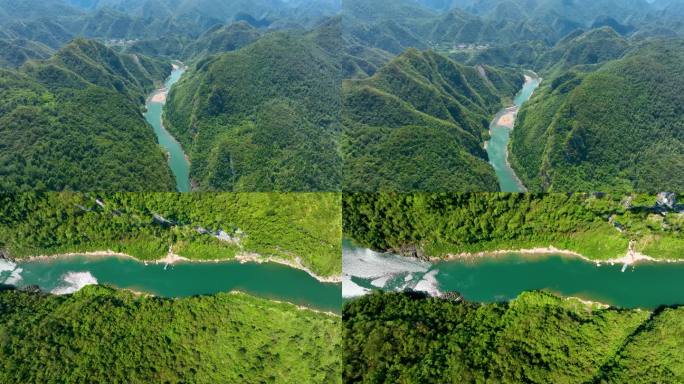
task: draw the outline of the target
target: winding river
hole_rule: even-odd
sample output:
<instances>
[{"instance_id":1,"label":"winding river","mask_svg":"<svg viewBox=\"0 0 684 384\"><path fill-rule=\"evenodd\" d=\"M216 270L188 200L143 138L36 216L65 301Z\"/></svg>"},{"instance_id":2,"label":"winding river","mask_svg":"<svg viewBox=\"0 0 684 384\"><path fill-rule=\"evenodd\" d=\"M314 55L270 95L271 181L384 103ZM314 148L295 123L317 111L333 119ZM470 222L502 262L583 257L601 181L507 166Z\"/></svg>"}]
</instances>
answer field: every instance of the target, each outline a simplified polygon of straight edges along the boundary
<instances>
[{"instance_id":1,"label":"winding river","mask_svg":"<svg viewBox=\"0 0 684 384\"><path fill-rule=\"evenodd\" d=\"M322 283L303 271L274 263L243 263L232 261L213 263L196 263L188 262L171 265L144 263L130 258L73 256L38 260L13 262L0 259L0 283L20 287L36 285L44 291L59 294L72 293L89 284L104 284L165 297L183 297L218 293L236 290L271 299L285 301L315 309L339 313L341 306L340 284Z\"/></svg>"},{"instance_id":2,"label":"winding river","mask_svg":"<svg viewBox=\"0 0 684 384\"><path fill-rule=\"evenodd\" d=\"M390 254L382 254L352 245L349 241L345 241L343 251L343 296L348 299L368 293L371 289L396 290L412 289L436 295L450 291L460 292L467 300L482 302L493 302L513 299L523 292L531 290L545 290L564 296L569 296L626 308L655 308L662 305L684 304L684 263L642 263L623 269L623 265L597 264L574 257L555 255L527 255L513 254L465 260L455 260L432 263Z\"/></svg>"},{"instance_id":3,"label":"winding river","mask_svg":"<svg viewBox=\"0 0 684 384\"><path fill-rule=\"evenodd\" d=\"M178 81L186 70L185 66L174 64L174 68L172 72L165 82L164 87L155 91L148 99L144 116L148 123L152 126L160 144L167 152L169 166L175 178L178 192L189 192L191 188L189 173L190 165L181 145L164 127L162 121L162 114L167 95L172 86Z\"/></svg>"},{"instance_id":4,"label":"winding river","mask_svg":"<svg viewBox=\"0 0 684 384\"><path fill-rule=\"evenodd\" d=\"M526 192L526 189L511 167L508 158L508 148L510 140L510 135L514 125L517 113L520 108L531 96L541 82L541 78L530 72L525 75L525 82L522 89L515 97L513 106L505 108L496 115L490 125L490 140L485 144L490 162L494 169L502 192Z\"/></svg>"}]
</instances>

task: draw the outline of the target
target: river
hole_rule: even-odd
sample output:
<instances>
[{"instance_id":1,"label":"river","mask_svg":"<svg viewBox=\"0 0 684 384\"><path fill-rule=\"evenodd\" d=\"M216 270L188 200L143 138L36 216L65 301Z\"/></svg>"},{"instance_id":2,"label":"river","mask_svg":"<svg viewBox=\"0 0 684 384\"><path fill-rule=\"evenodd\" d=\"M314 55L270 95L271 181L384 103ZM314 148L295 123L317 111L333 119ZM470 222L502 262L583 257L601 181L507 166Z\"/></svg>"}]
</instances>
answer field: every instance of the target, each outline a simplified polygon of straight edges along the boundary
<instances>
[{"instance_id":1,"label":"river","mask_svg":"<svg viewBox=\"0 0 684 384\"><path fill-rule=\"evenodd\" d=\"M455 260L432 263L390 254L382 254L366 249L353 246L349 241L345 241L343 252L343 296L348 299L368 293L371 289L395 290L412 289L436 295L450 291L460 292L467 300L482 302L506 301L514 298L524 291L545 290L567 297L574 297L626 308L655 308L662 305L684 304L684 289L681 289L684 279L684 263L642 263L630 266L622 273L623 265L598 264L573 257L554 255L527 255L513 254L465 260Z\"/></svg>"},{"instance_id":2,"label":"river","mask_svg":"<svg viewBox=\"0 0 684 384\"><path fill-rule=\"evenodd\" d=\"M172 72L165 82L163 88L155 91L148 99L146 106L145 119L153 128L158 140L159 144L164 148L168 155L168 164L175 178L178 192L189 192L191 188L189 173L190 169L189 163L181 145L164 127L162 123L162 113L166 98L170 89L181 77L186 70L186 67L181 65L175 65Z\"/></svg>"},{"instance_id":3,"label":"river","mask_svg":"<svg viewBox=\"0 0 684 384\"><path fill-rule=\"evenodd\" d=\"M514 125L516 116L519 109L531 96L541 82L541 79L531 72L525 76L525 82L521 90L514 99L514 105L504 109L497 114L490 124L490 140L486 143L486 147L490 163L494 169L502 192L526 192L526 189L511 167L508 158L508 148L510 140L510 135Z\"/></svg>"},{"instance_id":4,"label":"river","mask_svg":"<svg viewBox=\"0 0 684 384\"><path fill-rule=\"evenodd\" d=\"M197 263L187 262L168 265L151 263L147 265L131 258L71 256L27 261L12 262L0 259L0 283L22 287L30 285L38 285L43 291L58 294L69 294L89 284L103 284L164 297L182 297L211 294L236 290L271 299L285 301L315 309L340 313L342 301L340 291L340 284L322 283L303 271L274 263L243 263L232 261L213 263Z\"/></svg>"}]
</instances>

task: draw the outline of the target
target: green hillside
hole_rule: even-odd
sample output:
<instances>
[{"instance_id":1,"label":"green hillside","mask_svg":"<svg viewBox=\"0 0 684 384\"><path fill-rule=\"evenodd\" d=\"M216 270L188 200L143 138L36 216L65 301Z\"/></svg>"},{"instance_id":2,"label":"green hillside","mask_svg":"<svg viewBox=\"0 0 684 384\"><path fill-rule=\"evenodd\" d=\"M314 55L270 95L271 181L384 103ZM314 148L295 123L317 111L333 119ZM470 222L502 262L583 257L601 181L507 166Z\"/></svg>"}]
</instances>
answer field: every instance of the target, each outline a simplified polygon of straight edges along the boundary
<instances>
[{"instance_id":1,"label":"green hillside","mask_svg":"<svg viewBox=\"0 0 684 384\"><path fill-rule=\"evenodd\" d=\"M20 66L28 60L39 59L47 59L54 53L52 49L43 44L23 39L0 39L0 67L10 67L15 68Z\"/></svg>"},{"instance_id":2,"label":"green hillside","mask_svg":"<svg viewBox=\"0 0 684 384\"><path fill-rule=\"evenodd\" d=\"M553 48L541 56L535 66L537 68L542 70L547 76L551 77L554 75L563 74L567 70L577 65L593 65L620 58L629 48L629 42L621 36L610 27L604 27L597 29L593 29L586 32L578 31L567 36L556 44Z\"/></svg>"},{"instance_id":3,"label":"green hillside","mask_svg":"<svg viewBox=\"0 0 684 384\"><path fill-rule=\"evenodd\" d=\"M678 383L684 380L684 346L681 336L684 331L684 308L663 308L654 312L600 307L573 299L564 299L542 292L524 293L510 302L483 305L455 300L425 297L419 293L377 293L348 302L343 311L343 382L394 383L403 382L438 383L452 382L467 383L495 381L499 383Z\"/></svg>"},{"instance_id":4,"label":"green hillside","mask_svg":"<svg viewBox=\"0 0 684 384\"><path fill-rule=\"evenodd\" d=\"M254 383L277 382L341 383L341 367L339 355L341 340L339 317L301 309L291 304L279 303L238 293L175 299L140 296L99 286L89 286L72 295L58 296L9 290L0 291L0 334L2 338L0 353L0 383L95 382L158 383Z\"/></svg>"},{"instance_id":5,"label":"green hillside","mask_svg":"<svg viewBox=\"0 0 684 384\"><path fill-rule=\"evenodd\" d=\"M230 25L214 27L205 32L196 40L184 48L182 55L185 59L201 58L212 54L233 51L248 45L256 40L261 36L261 32L244 21L241 21Z\"/></svg>"},{"instance_id":6,"label":"green hillside","mask_svg":"<svg viewBox=\"0 0 684 384\"><path fill-rule=\"evenodd\" d=\"M148 94L170 73L171 67L169 63L143 56L131 54L119 54L99 43L91 40L77 39L61 49L47 61L29 63L23 69L30 74L34 75L38 80L44 82L47 87L54 89L62 86L58 78L42 78L46 67L57 67L66 69L91 84L114 91L128 97L135 103L143 104Z\"/></svg>"},{"instance_id":7,"label":"green hillside","mask_svg":"<svg viewBox=\"0 0 684 384\"><path fill-rule=\"evenodd\" d=\"M507 193L439 193L385 194L359 193L343 195L343 233L361 245L382 251L389 251L426 258L488 251L545 248L550 246L579 253L591 259L601 260L623 257L627 252L630 241L634 241L634 249L651 257L663 259L684 259L684 213L657 206L655 195L642 195L546 194L542 195Z\"/></svg>"},{"instance_id":8,"label":"green hillside","mask_svg":"<svg viewBox=\"0 0 684 384\"><path fill-rule=\"evenodd\" d=\"M257 28L288 29L309 28L318 24L321 19L334 15L340 9L339 0L302 0L292 1L270 0L235 0L227 2L223 0L138 0L134 1L102 0L85 2L66 0L52 0L37 2L33 0L1 0L0 5L0 38L26 39L41 43L57 49L76 37L96 39L125 39L136 44L138 40L152 41L168 39L190 41L219 25L226 25L236 22L244 21ZM150 50L142 52L150 55Z\"/></svg>"},{"instance_id":9,"label":"green hillside","mask_svg":"<svg viewBox=\"0 0 684 384\"><path fill-rule=\"evenodd\" d=\"M191 160L191 176L200 190L287 191L326 191L339 190L341 172L338 146L340 98L339 91L339 67L326 36L325 30L336 25L323 25L323 29L304 34L292 32L272 33L239 50L207 58L196 63L172 91L165 112L168 128L186 148Z\"/></svg>"},{"instance_id":10,"label":"green hillside","mask_svg":"<svg viewBox=\"0 0 684 384\"><path fill-rule=\"evenodd\" d=\"M684 186L684 176L681 165L684 161L684 140L682 100L684 65L684 43L680 40L649 43L631 51L623 58L606 64L591 72L569 71L544 83L539 91L521 111L512 138L510 154L511 163L526 186L533 191L582 191L599 190L644 191L681 190Z\"/></svg>"},{"instance_id":11,"label":"green hillside","mask_svg":"<svg viewBox=\"0 0 684 384\"><path fill-rule=\"evenodd\" d=\"M233 258L236 254L255 253L266 257L273 256L294 262L308 268L319 275L328 277L341 274L341 196L336 193L210 193L206 194L132 193L121 192L96 194L52 193L36 194L28 193L0 195L0 253L13 258L22 258L34 255L110 250L128 254L142 260L156 260L166 256L170 246L175 253L187 258L208 260ZM233 240L223 241L214 236L221 230Z\"/></svg>"},{"instance_id":12,"label":"green hillside","mask_svg":"<svg viewBox=\"0 0 684 384\"><path fill-rule=\"evenodd\" d=\"M49 16L78 16L82 14L79 10L69 5L65 2L60 0L46 0L37 2L22 0L0 0L0 23L3 24L17 20L29 20Z\"/></svg>"},{"instance_id":13,"label":"green hillside","mask_svg":"<svg viewBox=\"0 0 684 384\"><path fill-rule=\"evenodd\" d=\"M345 127L343 147L344 157L344 189L350 191L376 191L380 190L403 191L421 190L428 191L492 191L499 189L493 170L488 163L483 145L488 136L489 122L497 111L517 92L523 81L521 74L489 67L469 67L461 65L431 51L421 52L411 49L391 61L367 79L344 81L342 90L344 102L343 121Z\"/></svg>"},{"instance_id":14,"label":"green hillside","mask_svg":"<svg viewBox=\"0 0 684 384\"><path fill-rule=\"evenodd\" d=\"M0 71L0 146L0 189L6 191L29 190L173 190L174 183L151 127L145 123L140 110L146 95L170 70L171 65L137 55L119 55L98 43L80 39L66 46L46 61L31 61L17 71Z\"/></svg>"}]
</instances>

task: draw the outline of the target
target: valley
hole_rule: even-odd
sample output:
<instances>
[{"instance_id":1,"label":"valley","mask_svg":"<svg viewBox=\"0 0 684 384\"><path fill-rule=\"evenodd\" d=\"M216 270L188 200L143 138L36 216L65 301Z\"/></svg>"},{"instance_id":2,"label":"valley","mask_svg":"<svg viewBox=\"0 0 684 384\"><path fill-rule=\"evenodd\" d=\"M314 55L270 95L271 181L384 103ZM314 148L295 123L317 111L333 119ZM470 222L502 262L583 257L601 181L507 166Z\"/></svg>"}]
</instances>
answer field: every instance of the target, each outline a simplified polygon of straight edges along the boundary
<instances>
[{"instance_id":1,"label":"valley","mask_svg":"<svg viewBox=\"0 0 684 384\"><path fill-rule=\"evenodd\" d=\"M684 204L684 0L0 0L0 383L439 383L684 383L684 292Z\"/></svg>"},{"instance_id":2,"label":"valley","mask_svg":"<svg viewBox=\"0 0 684 384\"><path fill-rule=\"evenodd\" d=\"M511 131L514 129L516 118L520 108L531 97L533 92L541 84L541 79L535 74L531 73L525 76L525 82L520 92L516 95L513 106L506 108L498 113L494 118L490 124L490 138L485 144L489 159L496 173L499 183L500 190L503 192L526 192L526 189L511 167L509 160L509 147Z\"/></svg>"},{"instance_id":3,"label":"valley","mask_svg":"<svg viewBox=\"0 0 684 384\"><path fill-rule=\"evenodd\" d=\"M187 68L181 64L174 64L173 70L165 82L163 88L157 90L149 97L145 107L146 108L145 117L146 121L153 127L159 143L167 152L168 161L170 169L176 180L176 190L179 192L190 192L191 188L191 182L189 174L189 164L187 156L184 152L180 144L163 126L163 108L165 104L167 96L173 86L181 77Z\"/></svg>"}]
</instances>

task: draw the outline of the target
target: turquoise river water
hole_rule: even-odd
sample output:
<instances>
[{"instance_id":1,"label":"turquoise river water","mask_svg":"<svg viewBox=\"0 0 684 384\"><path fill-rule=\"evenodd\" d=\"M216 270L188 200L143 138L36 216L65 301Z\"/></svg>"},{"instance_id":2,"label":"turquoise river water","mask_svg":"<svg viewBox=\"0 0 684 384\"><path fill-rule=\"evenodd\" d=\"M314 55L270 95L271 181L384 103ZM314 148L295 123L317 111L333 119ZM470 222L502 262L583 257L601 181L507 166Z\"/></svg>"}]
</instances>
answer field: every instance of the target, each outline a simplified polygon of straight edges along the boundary
<instances>
[{"instance_id":1,"label":"turquoise river water","mask_svg":"<svg viewBox=\"0 0 684 384\"><path fill-rule=\"evenodd\" d=\"M526 192L525 188L511 167L508 160L508 148L510 140L511 128L496 124L501 116L512 111L516 113L523 104L530 98L541 82L540 78L530 73L522 89L516 96L512 107L504 109L497 114L490 125L490 139L487 144L487 150L490 163L493 167L500 184L500 188L502 192Z\"/></svg>"},{"instance_id":2,"label":"turquoise river water","mask_svg":"<svg viewBox=\"0 0 684 384\"><path fill-rule=\"evenodd\" d=\"M178 192L189 192L191 188L189 173L190 166L182 147L178 141L165 129L162 123L162 115L164 102L154 102L150 96L146 105L147 110L144 115L148 123L153 127L159 143L165 150L168 154L168 160L169 166L175 178ZM168 93L171 88L181 77L187 68L183 66L179 66L173 69L171 74L165 82L163 90L157 90L154 94L161 92Z\"/></svg>"},{"instance_id":3,"label":"turquoise river water","mask_svg":"<svg viewBox=\"0 0 684 384\"><path fill-rule=\"evenodd\" d=\"M341 301L340 284L322 283L303 271L275 263L241 263L233 261L213 263L180 263L172 265L156 264L145 264L131 258L72 256L21 262L12 262L0 259L0 284L7 284L22 287L30 285L37 285L44 291L59 294L69 294L89 284L103 284L164 297L183 297L218 293L236 290L267 298L289 302L317 309L340 313Z\"/></svg>"},{"instance_id":4,"label":"turquoise river water","mask_svg":"<svg viewBox=\"0 0 684 384\"><path fill-rule=\"evenodd\" d=\"M631 266L622 272L623 266L606 264L599 265L578 258L556 255L525 255L515 254L431 263L390 254L383 254L355 246L345 241L343 253L343 296L349 298L366 294L372 289L395 290L413 289L437 295L450 291L460 292L468 300L482 302L506 301L514 298L524 291L545 290L564 296L569 296L627 308L653 308L663 305L684 304L684 263L644 263Z\"/></svg>"}]
</instances>

